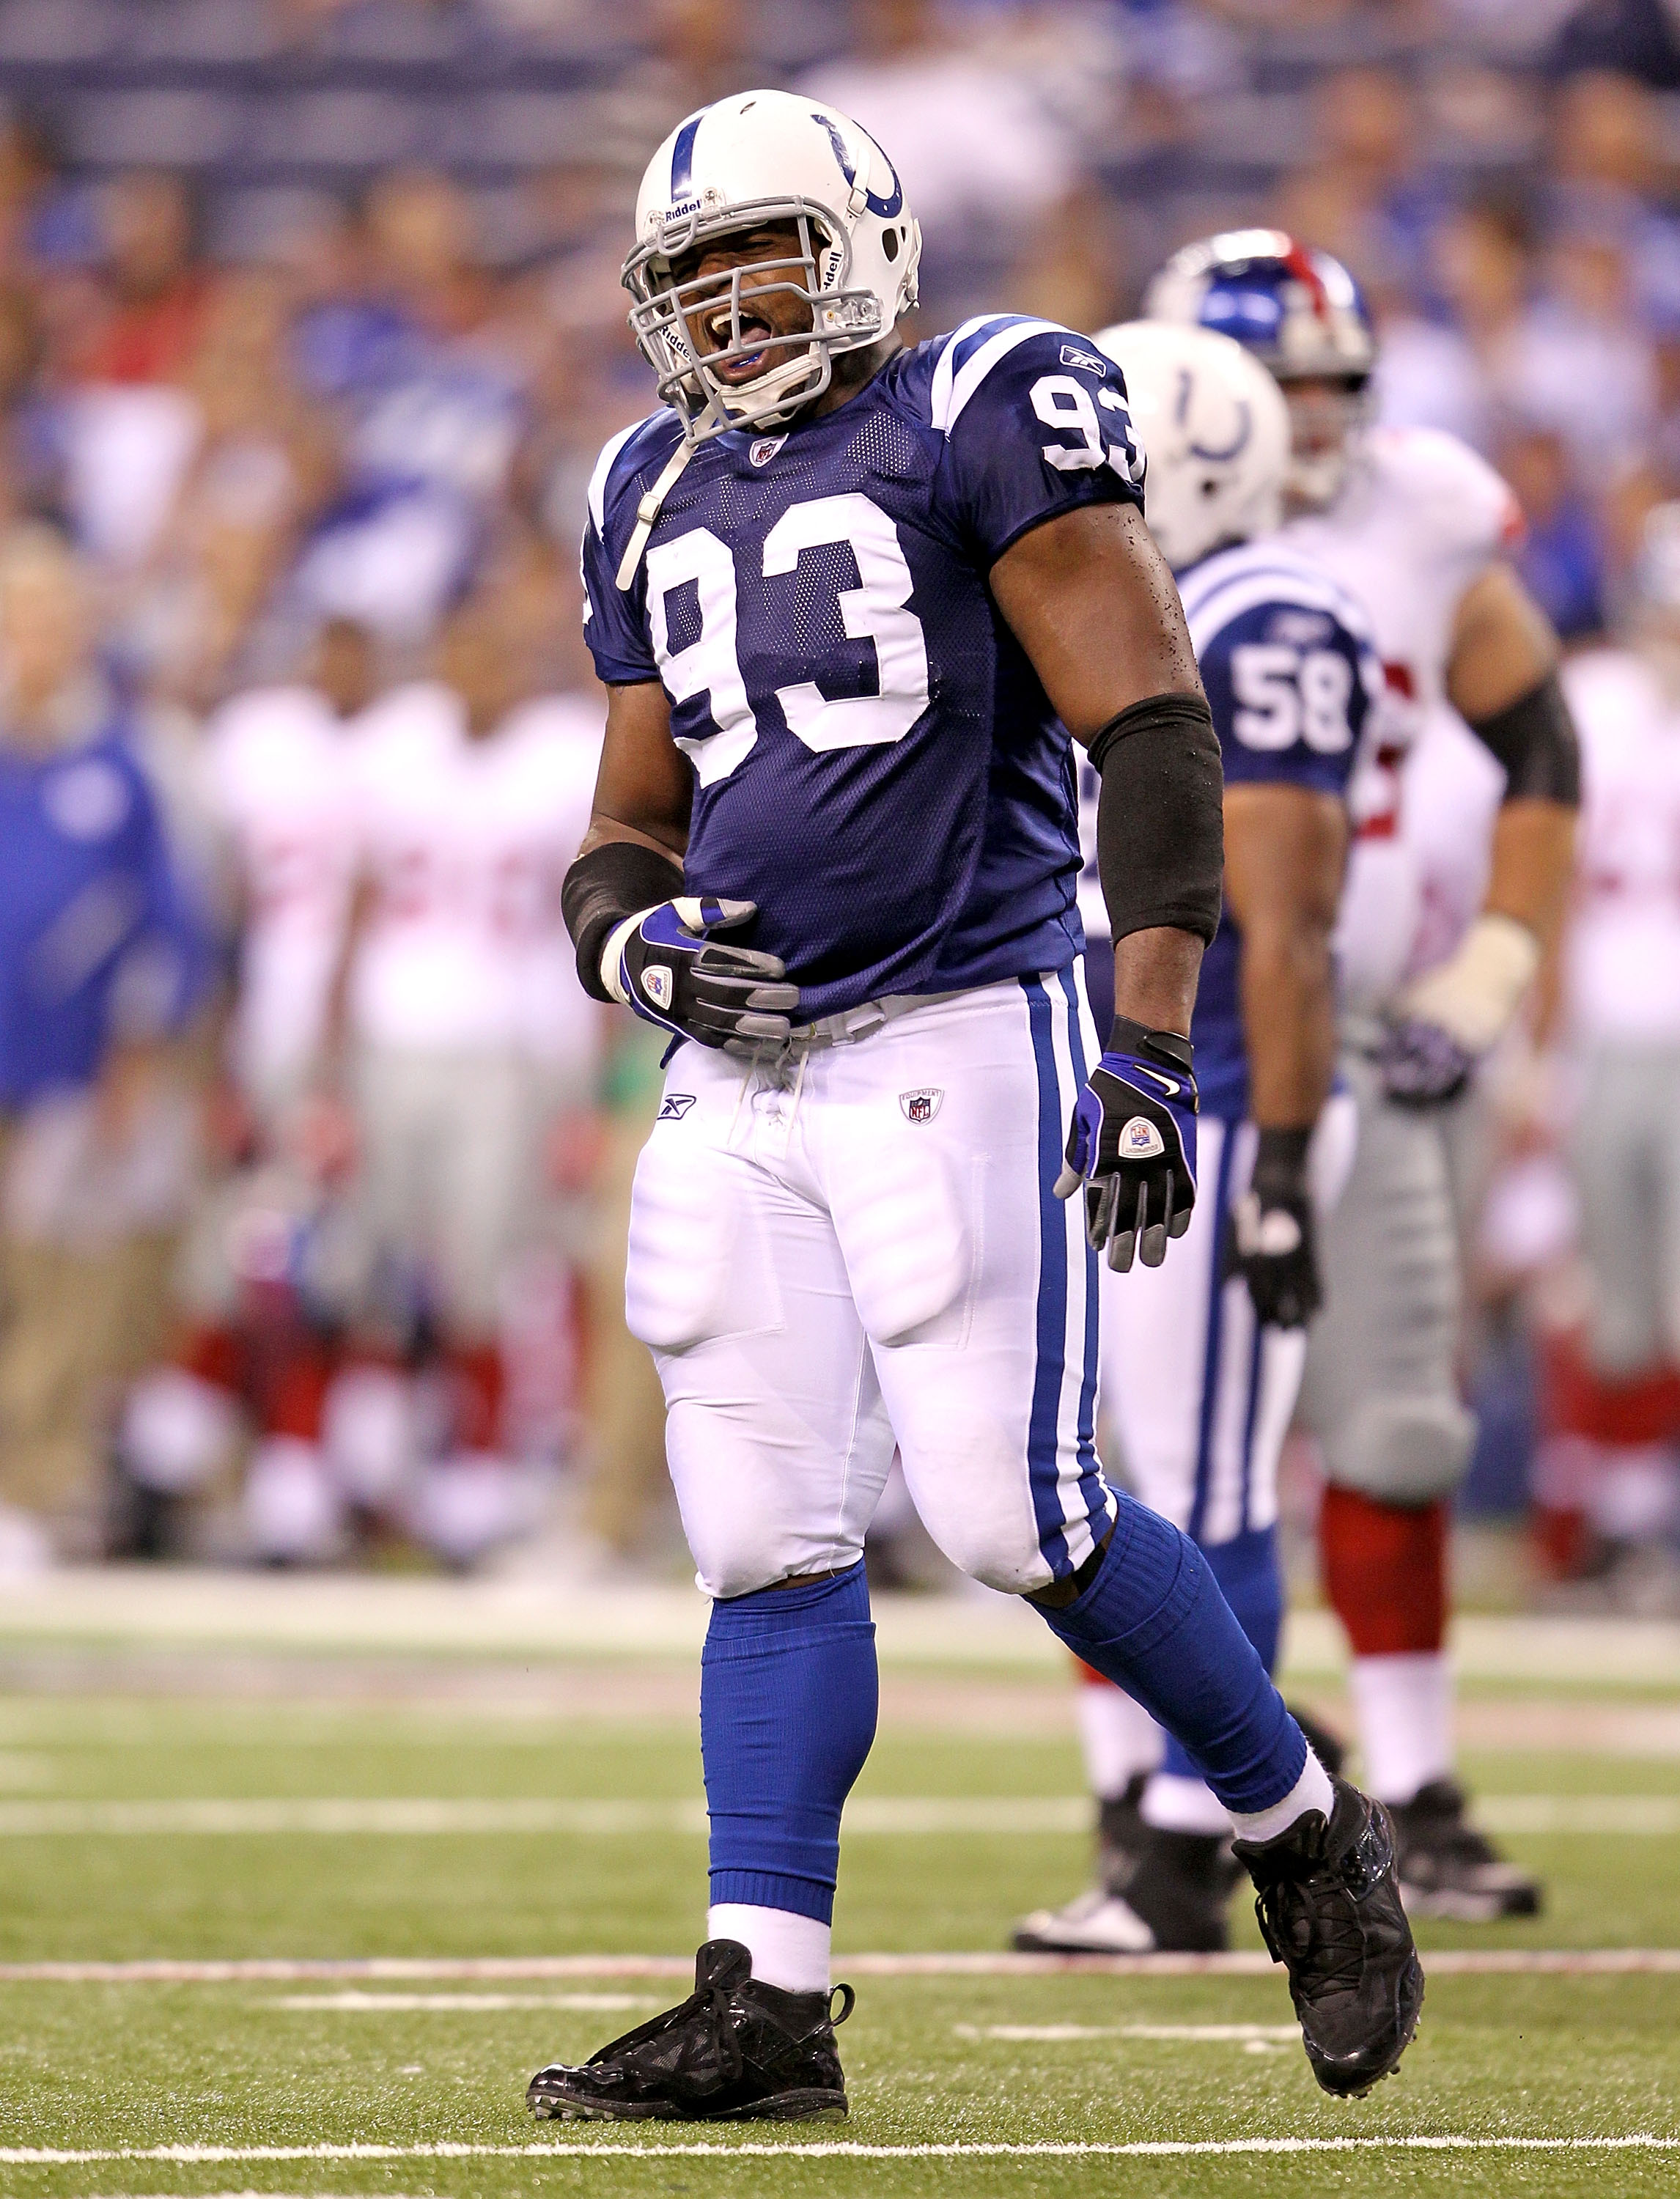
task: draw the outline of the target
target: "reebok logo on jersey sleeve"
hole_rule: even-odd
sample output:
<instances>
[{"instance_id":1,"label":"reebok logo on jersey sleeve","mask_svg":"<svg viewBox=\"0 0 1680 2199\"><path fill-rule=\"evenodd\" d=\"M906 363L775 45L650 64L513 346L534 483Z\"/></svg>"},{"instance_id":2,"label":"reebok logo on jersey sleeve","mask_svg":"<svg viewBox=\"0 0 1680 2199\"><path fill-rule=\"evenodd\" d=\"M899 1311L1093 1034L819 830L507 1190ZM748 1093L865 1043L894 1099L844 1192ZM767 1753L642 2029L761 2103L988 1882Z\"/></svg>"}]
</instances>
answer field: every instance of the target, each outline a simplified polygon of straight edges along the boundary
<instances>
[{"instance_id":1,"label":"reebok logo on jersey sleeve","mask_svg":"<svg viewBox=\"0 0 1680 2199\"><path fill-rule=\"evenodd\" d=\"M697 1095L674 1092L665 1094L656 1120L668 1121L683 1119L697 1103Z\"/></svg>"},{"instance_id":2,"label":"reebok logo on jersey sleeve","mask_svg":"<svg viewBox=\"0 0 1680 2199\"><path fill-rule=\"evenodd\" d=\"M1094 354L1071 345L1063 345L1060 350L1059 359L1061 365L1082 370L1102 378L1108 371L1108 362Z\"/></svg>"}]
</instances>

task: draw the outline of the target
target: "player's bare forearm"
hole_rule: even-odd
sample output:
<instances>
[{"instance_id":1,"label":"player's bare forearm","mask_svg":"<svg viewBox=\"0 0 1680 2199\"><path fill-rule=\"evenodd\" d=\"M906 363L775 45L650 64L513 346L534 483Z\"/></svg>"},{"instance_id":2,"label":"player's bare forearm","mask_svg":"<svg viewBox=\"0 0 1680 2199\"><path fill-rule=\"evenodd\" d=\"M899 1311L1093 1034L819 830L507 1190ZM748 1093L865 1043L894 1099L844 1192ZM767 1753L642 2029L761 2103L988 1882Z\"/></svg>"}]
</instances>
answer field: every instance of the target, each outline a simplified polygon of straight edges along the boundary
<instances>
[{"instance_id":1,"label":"player's bare forearm","mask_svg":"<svg viewBox=\"0 0 1680 2199\"><path fill-rule=\"evenodd\" d=\"M1520 799L1506 802L1498 812L1492 835L1490 872L1483 907L1487 913L1510 916L1532 930L1545 947L1559 930L1567 902L1573 867L1577 811L1566 803L1543 800Z\"/></svg>"},{"instance_id":2,"label":"player's bare forearm","mask_svg":"<svg viewBox=\"0 0 1680 2199\"><path fill-rule=\"evenodd\" d=\"M1202 941L1193 934L1172 927L1153 927L1129 934L1115 943L1115 1012L1156 1030L1168 1030L1187 1037L1189 1034L1204 948Z\"/></svg>"},{"instance_id":3,"label":"player's bare forearm","mask_svg":"<svg viewBox=\"0 0 1680 2199\"><path fill-rule=\"evenodd\" d=\"M1078 507L1034 528L1011 545L990 571L990 588L1000 611L1032 663L1054 709L1075 739L1085 744L1108 721L1132 704L1169 692L1200 696L1201 685L1175 583L1135 506L1111 504Z\"/></svg>"},{"instance_id":4,"label":"player's bare forearm","mask_svg":"<svg viewBox=\"0 0 1680 2199\"><path fill-rule=\"evenodd\" d=\"M1306 788L1272 784L1228 786L1226 796L1226 898L1240 931L1240 997L1250 1068L1251 1114L1261 1129L1304 1129L1315 1123L1332 1086L1337 1045L1332 936L1346 861L1346 812L1339 799Z\"/></svg>"},{"instance_id":5,"label":"player's bare forearm","mask_svg":"<svg viewBox=\"0 0 1680 2199\"><path fill-rule=\"evenodd\" d=\"M686 846L694 783L691 767L671 738L669 700L659 682L609 687L607 725L588 831L580 850L580 855L611 841L627 841L665 855L680 868Z\"/></svg>"}]
</instances>

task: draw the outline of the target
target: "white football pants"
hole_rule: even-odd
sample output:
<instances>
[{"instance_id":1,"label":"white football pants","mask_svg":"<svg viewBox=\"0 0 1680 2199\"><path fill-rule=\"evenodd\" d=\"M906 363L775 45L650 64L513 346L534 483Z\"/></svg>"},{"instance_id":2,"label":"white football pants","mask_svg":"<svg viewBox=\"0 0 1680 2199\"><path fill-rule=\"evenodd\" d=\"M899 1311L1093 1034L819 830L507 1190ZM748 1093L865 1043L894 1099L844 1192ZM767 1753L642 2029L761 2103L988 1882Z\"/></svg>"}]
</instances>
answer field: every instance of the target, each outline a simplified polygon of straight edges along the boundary
<instances>
[{"instance_id":1,"label":"white football pants","mask_svg":"<svg viewBox=\"0 0 1680 2199\"><path fill-rule=\"evenodd\" d=\"M1206 1545L1219 1544L1275 1523L1279 1461L1301 1386L1308 1333L1258 1327L1245 1283L1222 1275L1230 1209L1248 1187L1258 1140L1255 1126L1204 1116L1198 1125L1198 1194L1189 1228L1160 1268L1103 1272L1100 1360L1105 1407L1117 1434L1129 1487L1142 1502ZM1352 1095L1340 1092L1326 1103L1308 1155L1311 1187L1321 1216L1333 1207L1352 1166L1358 1124Z\"/></svg>"},{"instance_id":2,"label":"white football pants","mask_svg":"<svg viewBox=\"0 0 1680 2199\"><path fill-rule=\"evenodd\" d=\"M689 1043L671 1061L661 1114L636 1169L627 1280L628 1327L653 1349L668 1401L668 1455L685 1531L706 1593L727 1598L857 1561L896 1446L918 1512L947 1556L974 1578L1006 1593L1035 1590L1078 1566L1107 1529L1113 1505L1094 1451L1098 1327L1094 1264L1083 1239L1082 1202L1053 1197L1074 1100L1097 1049L1077 968L922 1001L852 1043L781 1050L753 1064Z\"/></svg>"}]
</instances>

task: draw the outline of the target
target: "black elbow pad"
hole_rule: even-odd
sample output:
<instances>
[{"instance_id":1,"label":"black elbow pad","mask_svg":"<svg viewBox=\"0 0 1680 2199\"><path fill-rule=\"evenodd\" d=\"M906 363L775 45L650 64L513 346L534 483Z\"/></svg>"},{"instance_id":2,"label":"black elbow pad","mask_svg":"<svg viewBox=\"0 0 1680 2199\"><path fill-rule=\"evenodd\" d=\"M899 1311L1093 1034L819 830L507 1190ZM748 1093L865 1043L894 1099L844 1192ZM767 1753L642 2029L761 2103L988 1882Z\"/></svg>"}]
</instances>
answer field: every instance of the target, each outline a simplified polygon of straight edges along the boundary
<instances>
[{"instance_id":1,"label":"black elbow pad","mask_svg":"<svg viewBox=\"0 0 1680 2199\"><path fill-rule=\"evenodd\" d=\"M1097 833L1100 875L1114 940L1157 925L1181 929L1210 942L1219 923L1223 860L1222 757L1209 707L1203 696L1171 692L1138 703L1105 723L1090 744L1088 758L1101 777Z\"/></svg>"},{"instance_id":2,"label":"black elbow pad","mask_svg":"<svg viewBox=\"0 0 1680 2199\"><path fill-rule=\"evenodd\" d=\"M681 893L683 872L674 859L633 842L609 841L578 858L569 866L562 884L562 915L577 951L578 975L586 992L599 1001L611 1000L601 977L599 964L609 935L621 920Z\"/></svg>"},{"instance_id":3,"label":"black elbow pad","mask_svg":"<svg viewBox=\"0 0 1680 2199\"><path fill-rule=\"evenodd\" d=\"M1579 807L1581 769L1578 738L1557 675L1554 672L1517 701L1488 718L1471 721L1473 730L1508 773L1504 800L1531 799L1550 801L1573 808Z\"/></svg>"}]
</instances>

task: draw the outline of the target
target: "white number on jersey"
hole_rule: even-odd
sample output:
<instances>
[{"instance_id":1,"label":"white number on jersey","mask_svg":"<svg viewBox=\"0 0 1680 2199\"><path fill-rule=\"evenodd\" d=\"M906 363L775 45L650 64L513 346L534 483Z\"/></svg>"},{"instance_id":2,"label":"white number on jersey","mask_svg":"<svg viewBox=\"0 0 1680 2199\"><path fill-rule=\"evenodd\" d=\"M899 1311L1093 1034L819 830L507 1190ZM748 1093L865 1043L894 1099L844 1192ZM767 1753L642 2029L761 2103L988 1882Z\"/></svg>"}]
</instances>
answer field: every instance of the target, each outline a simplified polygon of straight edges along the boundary
<instances>
[{"instance_id":1,"label":"white number on jersey","mask_svg":"<svg viewBox=\"0 0 1680 2199\"><path fill-rule=\"evenodd\" d=\"M699 738L678 736L678 744L694 761L701 785L709 785L732 773L754 745L758 734L736 655L737 600L734 561L726 543L703 526L647 551L649 607L654 646L668 692L678 703L706 693L715 733ZM685 647L673 650L668 633L668 598L671 591L691 580L697 584L700 617L700 635Z\"/></svg>"},{"instance_id":2,"label":"white number on jersey","mask_svg":"<svg viewBox=\"0 0 1680 2199\"><path fill-rule=\"evenodd\" d=\"M1126 481L1136 483L1135 452L1128 436L1122 446L1107 446L1090 390L1070 375L1047 375L1035 382L1030 395L1035 417L1047 428L1078 435L1080 440L1074 444L1051 443L1041 446L1043 459L1059 472L1094 470L1107 463ZM1129 423L1125 405L1117 392L1104 388L1097 392L1097 400L1120 414L1123 423Z\"/></svg>"},{"instance_id":3,"label":"white number on jersey","mask_svg":"<svg viewBox=\"0 0 1680 2199\"><path fill-rule=\"evenodd\" d=\"M766 577L793 573L801 551L849 544L857 561L861 585L837 594L843 627L849 637L873 641L878 662L878 693L828 700L814 682L803 682L776 691L790 729L818 754L843 747L893 743L906 736L930 704L929 674L924 632L919 620L906 607L914 583L892 522L866 495L852 493L793 505L771 530L764 544L763 567Z\"/></svg>"},{"instance_id":4,"label":"white number on jersey","mask_svg":"<svg viewBox=\"0 0 1680 2199\"><path fill-rule=\"evenodd\" d=\"M1303 650L1288 644L1240 644L1231 651L1233 690L1240 707L1234 715L1234 731L1245 745L1264 751L1283 751L1303 739L1316 752L1331 755L1349 748L1353 738L1349 714L1354 674L1345 656L1329 650Z\"/></svg>"},{"instance_id":5,"label":"white number on jersey","mask_svg":"<svg viewBox=\"0 0 1680 2199\"><path fill-rule=\"evenodd\" d=\"M827 699L813 680L776 691L790 732L814 752L895 742L907 735L930 705L930 681L923 627L907 604L914 584L892 520L865 494L851 493L795 504L772 528L763 545L762 570L767 578L794 573L803 551L847 545L857 561L860 586L838 592L838 607L847 635L874 643L878 667L878 693ZM737 586L733 555L711 530L701 528L648 550L646 563L651 637L667 691L678 703L705 693L715 732L677 738L695 763L700 784L708 786L732 774L755 744L758 731L738 663ZM671 649L667 600L669 592L690 581L697 583L700 616L699 637L679 650Z\"/></svg>"}]
</instances>

